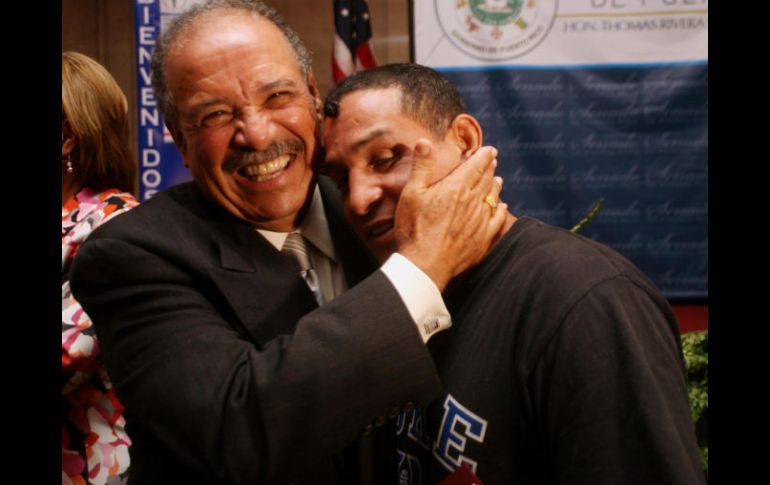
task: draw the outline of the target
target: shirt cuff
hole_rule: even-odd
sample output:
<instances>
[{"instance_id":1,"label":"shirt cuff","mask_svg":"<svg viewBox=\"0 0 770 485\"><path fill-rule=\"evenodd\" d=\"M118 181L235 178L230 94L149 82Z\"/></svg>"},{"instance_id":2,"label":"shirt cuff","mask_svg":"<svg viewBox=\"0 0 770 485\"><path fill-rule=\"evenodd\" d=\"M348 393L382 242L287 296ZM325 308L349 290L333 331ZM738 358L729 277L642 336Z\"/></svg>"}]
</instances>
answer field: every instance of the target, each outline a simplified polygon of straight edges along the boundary
<instances>
[{"instance_id":1,"label":"shirt cuff","mask_svg":"<svg viewBox=\"0 0 770 485\"><path fill-rule=\"evenodd\" d=\"M438 289L431 279L409 260L398 253L394 253L389 258L380 268L394 286L408 310L424 342L426 342L433 335L452 326L451 317L445 305Z\"/></svg>"}]
</instances>

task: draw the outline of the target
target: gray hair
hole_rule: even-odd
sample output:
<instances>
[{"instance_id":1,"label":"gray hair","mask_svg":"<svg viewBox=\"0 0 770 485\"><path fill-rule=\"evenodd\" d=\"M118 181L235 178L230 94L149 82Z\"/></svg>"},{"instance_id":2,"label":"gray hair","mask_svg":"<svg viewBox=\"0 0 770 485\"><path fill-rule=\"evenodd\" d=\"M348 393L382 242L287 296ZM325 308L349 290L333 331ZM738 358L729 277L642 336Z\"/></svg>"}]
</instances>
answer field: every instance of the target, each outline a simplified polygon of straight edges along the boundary
<instances>
[{"instance_id":1,"label":"gray hair","mask_svg":"<svg viewBox=\"0 0 770 485\"><path fill-rule=\"evenodd\" d=\"M166 63L168 54L180 40L181 34L201 16L213 11L229 9L241 10L255 14L272 22L284 35L294 51L301 71L307 81L309 81L312 67L312 56L298 35L278 13L276 10L259 0L208 0L192 7L181 14L172 21L154 48L151 60L152 83L161 113L168 123L175 124L177 114L173 98L168 88L166 74Z\"/></svg>"}]
</instances>

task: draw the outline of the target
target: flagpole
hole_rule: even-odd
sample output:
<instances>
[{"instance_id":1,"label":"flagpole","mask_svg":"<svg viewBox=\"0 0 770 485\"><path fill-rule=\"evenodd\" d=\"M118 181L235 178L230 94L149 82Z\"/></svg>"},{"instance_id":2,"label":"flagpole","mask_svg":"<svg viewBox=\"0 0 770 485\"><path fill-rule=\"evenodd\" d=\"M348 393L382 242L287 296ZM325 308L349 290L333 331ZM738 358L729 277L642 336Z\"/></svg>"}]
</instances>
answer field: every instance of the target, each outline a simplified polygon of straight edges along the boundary
<instances>
[{"instance_id":1,"label":"flagpole","mask_svg":"<svg viewBox=\"0 0 770 485\"><path fill-rule=\"evenodd\" d=\"M409 34L409 44L410 62L414 63L416 58L415 47L415 43L414 39L416 34L414 28L415 28L414 21L414 0L408 0L408 12Z\"/></svg>"}]
</instances>

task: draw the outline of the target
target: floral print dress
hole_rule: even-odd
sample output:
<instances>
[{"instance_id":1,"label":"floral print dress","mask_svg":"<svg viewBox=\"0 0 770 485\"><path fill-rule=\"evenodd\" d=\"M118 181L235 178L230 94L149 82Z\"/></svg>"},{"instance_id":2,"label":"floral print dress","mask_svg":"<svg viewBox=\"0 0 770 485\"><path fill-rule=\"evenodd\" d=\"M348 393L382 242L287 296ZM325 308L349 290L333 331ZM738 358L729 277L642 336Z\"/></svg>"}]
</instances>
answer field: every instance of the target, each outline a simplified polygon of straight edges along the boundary
<instances>
[{"instance_id":1,"label":"floral print dress","mask_svg":"<svg viewBox=\"0 0 770 485\"><path fill-rule=\"evenodd\" d=\"M98 192L85 188L66 202L62 209L62 484L106 484L108 477L126 472L129 464L128 448L131 442L124 429L125 425L121 405L116 398L110 381L101 362L98 343L90 319L70 293L69 273L72 262L81 244L93 230L101 224L137 205L136 199L130 194L114 189Z\"/></svg>"}]
</instances>

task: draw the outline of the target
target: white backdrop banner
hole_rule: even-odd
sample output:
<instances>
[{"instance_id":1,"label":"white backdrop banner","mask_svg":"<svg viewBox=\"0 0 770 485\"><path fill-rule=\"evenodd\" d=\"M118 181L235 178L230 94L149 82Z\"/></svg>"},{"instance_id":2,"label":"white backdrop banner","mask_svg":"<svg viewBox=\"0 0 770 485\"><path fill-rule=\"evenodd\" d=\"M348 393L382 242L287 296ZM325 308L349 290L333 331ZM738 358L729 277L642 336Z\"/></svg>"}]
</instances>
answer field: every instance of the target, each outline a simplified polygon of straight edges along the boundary
<instances>
[{"instance_id":1,"label":"white backdrop banner","mask_svg":"<svg viewBox=\"0 0 770 485\"><path fill-rule=\"evenodd\" d=\"M537 66L548 66L663 63L688 63L708 60L708 4L705 0L422 0L414 2L416 62L437 67L487 67L490 63Z\"/></svg>"}]
</instances>

